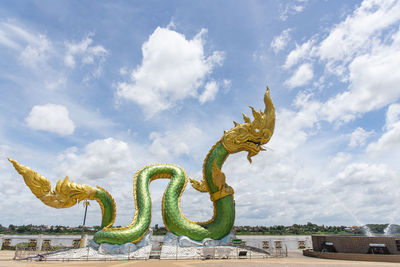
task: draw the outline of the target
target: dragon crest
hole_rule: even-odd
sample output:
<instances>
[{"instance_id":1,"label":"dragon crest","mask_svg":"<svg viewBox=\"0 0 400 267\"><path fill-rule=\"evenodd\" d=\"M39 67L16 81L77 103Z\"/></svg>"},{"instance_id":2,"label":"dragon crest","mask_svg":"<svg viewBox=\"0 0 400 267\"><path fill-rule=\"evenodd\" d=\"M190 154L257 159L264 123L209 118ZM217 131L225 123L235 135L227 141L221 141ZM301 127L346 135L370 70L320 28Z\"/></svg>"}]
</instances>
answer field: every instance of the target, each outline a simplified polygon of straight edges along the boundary
<instances>
[{"instance_id":1,"label":"dragon crest","mask_svg":"<svg viewBox=\"0 0 400 267\"><path fill-rule=\"evenodd\" d=\"M244 123L240 124L234 121L235 127L225 132L222 138L222 144L229 153L236 153L242 151L247 151L248 153L247 158L251 164L252 160L251 157L256 155L261 151L266 149L261 145L268 143L274 131L275 123L275 109L270 96L269 89L267 86L267 90L264 96L265 110L258 112L252 107L250 107L255 120L251 121L250 118L243 114Z\"/></svg>"}]
</instances>

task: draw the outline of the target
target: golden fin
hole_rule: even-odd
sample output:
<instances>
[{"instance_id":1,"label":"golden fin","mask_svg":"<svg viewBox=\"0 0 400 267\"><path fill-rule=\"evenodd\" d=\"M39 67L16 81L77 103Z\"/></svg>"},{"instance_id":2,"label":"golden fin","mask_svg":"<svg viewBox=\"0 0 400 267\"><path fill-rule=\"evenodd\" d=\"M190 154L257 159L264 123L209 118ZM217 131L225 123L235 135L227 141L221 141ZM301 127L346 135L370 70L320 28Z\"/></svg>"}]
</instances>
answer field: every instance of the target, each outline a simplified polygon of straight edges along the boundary
<instances>
[{"instance_id":1,"label":"golden fin","mask_svg":"<svg viewBox=\"0 0 400 267\"><path fill-rule=\"evenodd\" d=\"M193 188L200 192L208 192L208 187L204 179L200 181L198 181L194 179L190 179L190 182Z\"/></svg>"},{"instance_id":2,"label":"golden fin","mask_svg":"<svg viewBox=\"0 0 400 267\"><path fill-rule=\"evenodd\" d=\"M18 162L11 159L7 159L11 162L18 173L23 176L24 180L26 184L31 190L34 195L39 198L39 197L48 193L51 191L51 185L49 180L45 177L24 166L19 164Z\"/></svg>"},{"instance_id":3,"label":"golden fin","mask_svg":"<svg viewBox=\"0 0 400 267\"><path fill-rule=\"evenodd\" d=\"M213 163L213 171L212 176L214 184L218 189L221 189L226 183L226 179L225 175L217 165L215 160Z\"/></svg>"},{"instance_id":4,"label":"golden fin","mask_svg":"<svg viewBox=\"0 0 400 267\"><path fill-rule=\"evenodd\" d=\"M11 159L9 160L20 175L22 175L26 184L31 190L34 195L38 198L45 204L52 207L57 208L68 208L85 199L94 200L94 195L97 189L88 185L83 185L77 184L69 180L68 176L63 180L59 180L56 185L54 190L51 192L51 185L49 180L45 177L37 173L31 169L18 163L18 162Z\"/></svg>"},{"instance_id":5,"label":"golden fin","mask_svg":"<svg viewBox=\"0 0 400 267\"><path fill-rule=\"evenodd\" d=\"M244 123L251 123L251 121L249 117L248 117L243 113L242 113L244 121L246 122Z\"/></svg>"}]
</instances>

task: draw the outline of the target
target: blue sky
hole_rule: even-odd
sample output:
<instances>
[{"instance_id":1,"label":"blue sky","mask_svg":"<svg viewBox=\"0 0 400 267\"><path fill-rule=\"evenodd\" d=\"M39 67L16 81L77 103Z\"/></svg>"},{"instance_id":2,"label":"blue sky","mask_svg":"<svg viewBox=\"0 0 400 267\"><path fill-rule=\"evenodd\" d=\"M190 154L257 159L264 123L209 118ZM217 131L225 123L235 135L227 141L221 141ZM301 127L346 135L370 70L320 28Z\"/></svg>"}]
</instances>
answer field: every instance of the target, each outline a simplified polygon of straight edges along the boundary
<instances>
[{"instance_id":1,"label":"blue sky","mask_svg":"<svg viewBox=\"0 0 400 267\"><path fill-rule=\"evenodd\" d=\"M209 149L235 121L241 121L241 113L250 114L249 105L262 109L266 84L270 87L277 113L276 130L266 152L259 153L249 165L244 152L230 156L223 168L229 184L234 188L237 211L236 225L266 225L306 223L355 225L369 223L399 223L399 195L400 95L400 1L367 0L363 1L330 1L294 0L283 1L1 1L0 6L0 119L0 224L47 224L80 225L84 209L81 205L68 209L56 210L46 206L34 197L6 158L12 158L32 168L51 180L52 184L68 175L74 182L100 186L110 191L117 201L117 225L128 225L134 213L132 190L134 172L144 165L158 163L174 163L184 168L191 177L200 179L203 160ZM213 213L209 197L196 191L188 186L182 198L182 212L192 220L208 220ZM153 224L162 224L160 204L167 181L156 181L151 184L153 204ZM94 202L88 212L88 225L100 224L100 210Z\"/></svg>"}]
</instances>

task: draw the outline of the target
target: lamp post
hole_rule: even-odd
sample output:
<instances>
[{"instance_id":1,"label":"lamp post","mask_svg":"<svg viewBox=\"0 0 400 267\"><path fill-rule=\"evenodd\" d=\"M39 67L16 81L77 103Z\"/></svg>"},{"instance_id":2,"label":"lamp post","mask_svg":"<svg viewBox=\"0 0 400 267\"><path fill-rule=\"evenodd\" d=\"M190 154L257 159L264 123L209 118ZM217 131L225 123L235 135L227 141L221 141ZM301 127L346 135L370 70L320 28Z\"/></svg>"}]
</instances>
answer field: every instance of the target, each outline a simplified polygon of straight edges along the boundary
<instances>
[{"instance_id":1,"label":"lamp post","mask_svg":"<svg viewBox=\"0 0 400 267\"><path fill-rule=\"evenodd\" d=\"M87 208L90 204L86 199L83 204L85 207L85 212L84 214L83 225L82 224L83 228L85 225L87 212Z\"/></svg>"},{"instance_id":2,"label":"lamp post","mask_svg":"<svg viewBox=\"0 0 400 267\"><path fill-rule=\"evenodd\" d=\"M83 218L82 232L80 244L80 248L86 247L87 243L87 236L88 235L84 234L84 230L86 219L87 212L87 208L90 204L86 199L83 203L83 204L85 207L84 220Z\"/></svg>"}]
</instances>

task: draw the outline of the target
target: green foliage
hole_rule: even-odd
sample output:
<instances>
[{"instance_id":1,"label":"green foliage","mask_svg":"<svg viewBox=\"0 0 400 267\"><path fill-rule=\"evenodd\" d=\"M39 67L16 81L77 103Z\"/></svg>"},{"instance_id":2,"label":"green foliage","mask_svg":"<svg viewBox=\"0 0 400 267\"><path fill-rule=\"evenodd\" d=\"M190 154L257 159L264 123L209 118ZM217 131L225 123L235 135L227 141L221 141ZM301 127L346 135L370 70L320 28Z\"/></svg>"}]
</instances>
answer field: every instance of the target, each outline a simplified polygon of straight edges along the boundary
<instances>
[{"instance_id":1,"label":"green foliage","mask_svg":"<svg viewBox=\"0 0 400 267\"><path fill-rule=\"evenodd\" d=\"M372 233L379 234L384 234L385 229L390 225L388 224L367 224ZM392 224L390 227L390 234L400 234L400 225Z\"/></svg>"},{"instance_id":2,"label":"green foliage","mask_svg":"<svg viewBox=\"0 0 400 267\"><path fill-rule=\"evenodd\" d=\"M352 235L364 235L364 232L361 227L355 226L350 227L344 226L333 226L317 225L310 222L304 225L294 224L291 226L276 225L272 226L239 226L233 227L237 235L304 235L319 234ZM378 235L384 233L384 229L389 225L387 224L368 224L369 227L374 234ZM400 234L400 225L392 225L391 234Z\"/></svg>"},{"instance_id":3,"label":"green foliage","mask_svg":"<svg viewBox=\"0 0 400 267\"><path fill-rule=\"evenodd\" d=\"M156 224L153 230L153 235L164 235L168 232L167 231L165 227L160 227Z\"/></svg>"},{"instance_id":4,"label":"green foliage","mask_svg":"<svg viewBox=\"0 0 400 267\"><path fill-rule=\"evenodd\" d=\"M102 229L100 226L88 227L81 227L83 226L75 227L70 227L58 225L56 226L52 226L40 225L38 226L30 224L28 225L16 226L11 224L8 228L0 225L0 233L5 234L32 234L48 234L53 235L64 234L79 235L83 233L88 233L88 234L96 232Z\"/></svg>"},{"instance_id":5,"label":"green foliage","mask_svg":"<svg viewBox=\"0 0 400 267\"><path fill-rule=\"evenodd\" d=\"M383 234L385 229L388 225L389 224L367 224L367 225L371 231L372 233Z\"/></svg>"},{"instance_id":6,"label":"green foliage","mask_svg":"<svg viewBox=\"0 0 400 267\"><path fill-rule=\"evenodd\" d=\"M294 224L291 226L278 225L270 226L235 226L234 229L237 235L300 235L323 234L348 235L364 235L364 231L361 227L355 226L350 227L346 226L331 226L319 225L309 222L303 225L299 224ZM30 224L20 226L10 225L7 227L0 225L0 233L5 234L65 234L78 235L84 233L94 233L102 229L100 226L86 227L78 226L80 227L70 227L58 225L54 226L49 226L41 225L37 226ZM377 235L383 235L388 224L370 224L366 225L371 229L371 232ZM167 229L163 226L156 225L153 229L153 235L164 235L167 233ZM400 235L400 225L391 224L391 234L396 235Z\"/></svg>"}]
</instances>

